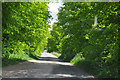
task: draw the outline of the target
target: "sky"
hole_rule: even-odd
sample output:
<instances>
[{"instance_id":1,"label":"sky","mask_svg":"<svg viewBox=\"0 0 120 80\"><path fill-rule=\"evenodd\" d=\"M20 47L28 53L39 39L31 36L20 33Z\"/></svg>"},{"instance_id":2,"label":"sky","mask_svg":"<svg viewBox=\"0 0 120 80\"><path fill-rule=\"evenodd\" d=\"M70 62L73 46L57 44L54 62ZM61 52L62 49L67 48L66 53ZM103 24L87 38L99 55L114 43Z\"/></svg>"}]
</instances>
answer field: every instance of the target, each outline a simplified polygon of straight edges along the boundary
<instances>
[{"instance_id":1,"label":"sky","mask_svg":"<svg viewBox=\"0 0 120 80\"><path fill-rule=\"evenodd\" d=\"M63 7L63 3L59 2L60 3L51 3L47 4L49 8L48 11L49 9L51 16L54 18L50 20L52 22L49 23L51 26L52 27L53 23L56 22L57 22L57 17L58 19L57 15L59 11L58 12L58 8ZM52 28L49 29L50 30L52 30Z\"/></svg>"}]
</instances>

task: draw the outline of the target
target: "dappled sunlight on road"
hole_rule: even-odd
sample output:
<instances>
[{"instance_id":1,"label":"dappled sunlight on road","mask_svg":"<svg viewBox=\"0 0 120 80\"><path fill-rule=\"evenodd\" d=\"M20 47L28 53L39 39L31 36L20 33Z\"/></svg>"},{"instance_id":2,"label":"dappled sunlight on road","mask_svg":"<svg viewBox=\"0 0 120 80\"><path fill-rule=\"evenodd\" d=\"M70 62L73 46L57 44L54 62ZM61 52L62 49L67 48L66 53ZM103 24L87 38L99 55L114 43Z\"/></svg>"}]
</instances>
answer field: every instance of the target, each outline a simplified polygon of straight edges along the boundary
<instances>
[{"instance_id":1,"label":"dappled sunlight on road","mask_svg":"<svg viewBox=\"0 0 120 80\"><path fill-rule=\"evenodd\" d=\"M58 65L57 64L61 65L65 65L74 66L72 64L65 62L52 61L45 61L33 60L29 60L29 62L37 63L48 64L54 64Z\"/></svg>"},{"instance_id":2,"label":"dappled sunlight on road","mask_svg":"<svg viewBox=\"0 0 120 80\"><path fill-rule=\"evenodd\" d=\"M55 56L49 53L42 53L42 56L37 60L30 60L25 62L10 66L3 68L3 78L93 78L95 77L91 75L82 70L67 62L64 62L59 59Z\"/></svg>"},{"instance_id":3,"label":"dappled sunlight on road","mask_svg":"<svg viewBox=\"0 0 120 80\"><path fill-rule=\"evenodd\" d=\"M94 78L94 76L89 76L91 75L87 76L89 75L83 75L69 74L71 73L66 74L62 73L64 74L60 73L62 74L59 73L55 74L51 73L50 75L50 73L46 74L38 73L40 74L36 73L35 72L39 71L37 70L39 69L32 69L31 71L27 70L11 71L10 71L5 75L10 75L5 78L57 78L55 77L60 78L70 77L83 78ZM36 74L28 74L30 73L34 73Z\"/></svg>"}]
</instances>

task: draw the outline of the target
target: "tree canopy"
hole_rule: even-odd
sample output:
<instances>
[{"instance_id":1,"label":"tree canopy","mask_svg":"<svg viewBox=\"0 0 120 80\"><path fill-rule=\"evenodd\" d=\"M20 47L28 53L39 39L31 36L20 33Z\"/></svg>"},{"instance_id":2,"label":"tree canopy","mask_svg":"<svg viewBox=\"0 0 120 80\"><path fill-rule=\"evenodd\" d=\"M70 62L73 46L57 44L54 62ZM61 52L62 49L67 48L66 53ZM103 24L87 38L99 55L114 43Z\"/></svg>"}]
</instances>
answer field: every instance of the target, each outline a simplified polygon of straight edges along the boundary
<instances>
[{"instance_id":1,"label":"tree canopy","mask_svg":"<svg viewBox=\"0 0 120 80\"><path fill-rule=\"evenodd\" d=\"M118 73L119 53L118 55L119 45L120 16L120 3L114 2L98 2L100 3L93 2L89 3L77 2L66 2L62 5L65 5L59 9L58 18L58 22L54 23L52 31L49 32L50 25L48 23L48 19L51 17L49 13L47 3L41 2L23 2L25 3L19 2L18 3L12 2L3 2L2 5L2 16L3 14L2 21L2 56L4 64L6 60L7 59L12 58L14 57L15 59L14 55L20 55L16 57L18 58L22 55L27 55L31 57L38 58L39 58L41 53L44 49L46 46L48 50L48 52L54 52L52 51L60 52L61 54L60 58L64 60L65 61L69 61L74 64L82 68L85 68L88 72L92 72L99 77L105 77L118 78L119 74Z\"/></svg>"},{"instance_id":2,"label":"tree canopy","mask_svg":"<svg viewBox=\"0 0 120 80\"><path fill-rule=\"evenodd\" d=\"M49 34L49 29L50 25L48 25L47 19L50 18L50 14L49 13L47 4L43 2L26 2L22 3L18 2L17 3L13 2L9 3L8 2L4 2L2 5L2 15L3 13L2 22L2 29L3 41L2 39L3 45L3 57L9 57L10 54L27 54L34 57L39 57L41 52L43 51L44 47L45 47L47 42L47 38Z\"/></svg>"},{"instance_id":3,"label":"tree canopy","mask_svg":"<svg viewBox=\"0 0 120 80\"><path fill-rule=\"evenodd\" d=\"M118 77L118 51L119 47L118 42L118 37L119 32L118 30L120 27L120 12L119 7L120 9L120 4L115 2L109 3L111 2L101 3L103 2L95 3L89 3L75 2L71 2L67 3L68 2L64 3L64 5L66 7L61 7L58 16L58 21L57 25L58 29L61 25L61 31L60 31L53 29L54 30L51 32L55 32L64 35L55 35L57 36L52 35L52 37L58 37L56 38L62 37L63 40L58 43L60 43L63 45L58 44L60 45L55 44L52 46L56 47L57 49L55 50L60 50L62 54L61 58L66 61L70 61L75 64L78 64L82 62L80 60L76 61L77 59L75 59L78 54L80 54L79 55L78 59L84 57L84 63L90 66L92 71L93 70L94 70L96 74L96 75L104 77ZM55 40L56 39L52 39L53 42L51 43L57 43L58 40L59 42L59 39ZM96 23L97 21L97 24L94 28L94 22ZM59 47L57 48L57 46L61 46L63 47Z\"/></svg>"}]
</instances>

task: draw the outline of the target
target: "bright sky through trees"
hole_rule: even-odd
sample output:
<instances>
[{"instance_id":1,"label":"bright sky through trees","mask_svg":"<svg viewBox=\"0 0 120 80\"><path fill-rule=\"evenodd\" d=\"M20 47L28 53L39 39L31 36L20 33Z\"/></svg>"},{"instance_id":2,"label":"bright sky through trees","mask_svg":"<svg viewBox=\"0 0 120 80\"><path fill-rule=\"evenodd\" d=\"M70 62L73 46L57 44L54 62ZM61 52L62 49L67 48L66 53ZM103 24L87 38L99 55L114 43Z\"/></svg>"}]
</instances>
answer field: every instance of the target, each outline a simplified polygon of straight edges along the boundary
<instances>
[{"instance_id":1,"label":"bright sky through trees","mask_svg":"<svg viewBox=\"0 0 120 80\"><path fill-rule=\"evenodd\" d=\"M49 23L51 26L52 28L53 23L56 22L57 22L57 17L58 19L57 14L59 12L58 8L62 7L63 5L64 4L60 2L58 3L51 3L47 4L49 8L48 10L49 10L51 15L53 19L50 19L50 23ZM53 28L48 29L51 30Z\"/></svg>"}]
</instances>

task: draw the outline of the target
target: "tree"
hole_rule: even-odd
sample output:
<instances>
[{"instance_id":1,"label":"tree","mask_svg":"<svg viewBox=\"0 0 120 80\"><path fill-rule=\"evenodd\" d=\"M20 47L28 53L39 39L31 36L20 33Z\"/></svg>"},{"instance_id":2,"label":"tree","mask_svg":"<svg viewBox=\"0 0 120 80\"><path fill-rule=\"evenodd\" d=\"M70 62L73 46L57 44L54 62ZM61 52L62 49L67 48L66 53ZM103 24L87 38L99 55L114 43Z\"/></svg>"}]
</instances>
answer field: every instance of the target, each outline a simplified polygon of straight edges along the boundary
<instances>
[{"instance_id":1,"label":"tree","mask_svg":"<svg viewBox=\"0 0 120 80\"><path fill-rule=\"evenodd\" d=\"M48 5L47 7L46 3L40 2L31 2L27 3L27 2L22 3L22 2L17 3L13 2L4 2L2 5L3 10L2 13L3 14L2 21L2 30L3 30L2 34L3 34L2 38L3 44L3 58L6 57L10 58L9 57L10 54L28 54L29 56L38 58L39 57L41 52L43 51L44 47L47 43L47 38L49 34L49 32L48 28L50 27L47 23L47 19L50 17L48 9Z\"/></svg>"},{"instance_id":2,"label":"tree","mask_svg":"<svg viewBox=\"0 0 120 80\"><path fill-rule=\"evenodd\" d=\"M119 32L118 31L120 25L119 21L120 23L119 17L120 19L120 9L119 11L120 4L115 2L111 3L110 2L106 3L98 2L100 3L86 3L71 2L67 3L63 3L65 7L60 8L60 11L58 15L58 20L59 26L62 26L62 30L64 34L64 41L62 41L62 54L61 58L67 61L70 61L78 54L85 58L85 62L82 62L87 64L88 63L92 67L88 69L94 70L97 76L108 77L118 77L118 56L118 36ZM96 27L93 28L95 16L97 17L97 23ZM52 42L55 43L56 41Z\"/></svg>"}]
</instances>

